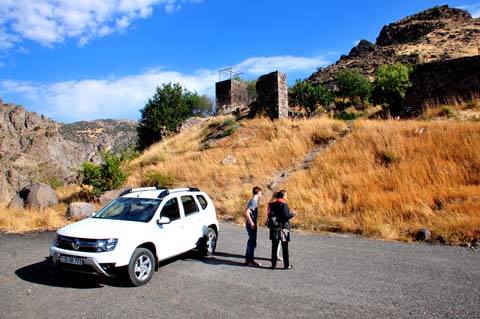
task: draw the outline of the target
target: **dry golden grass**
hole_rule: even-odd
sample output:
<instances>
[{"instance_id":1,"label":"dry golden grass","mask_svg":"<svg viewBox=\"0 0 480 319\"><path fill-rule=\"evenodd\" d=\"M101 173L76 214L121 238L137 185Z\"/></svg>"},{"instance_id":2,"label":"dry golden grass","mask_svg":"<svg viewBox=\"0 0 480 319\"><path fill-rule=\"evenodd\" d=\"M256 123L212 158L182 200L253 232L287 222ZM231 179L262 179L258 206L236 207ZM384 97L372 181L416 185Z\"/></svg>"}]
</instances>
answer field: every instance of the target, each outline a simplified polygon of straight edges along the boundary
<instances>
[{"instance_id":1,"label":"dry golden grass","mask_svg":"<svg viewBox=\"0 0 480 319\"><path fill-rule=\"evenodd\" d=\"M420 228L429 228L438 239L453 243L469 240L480 235L480 125L476 123L396 121L357 121L353 129L353 133L319 157L311 169L300 173L288 180L285 187L291 190L291 200L301 213L297 219L300 228L313 230L331 227L336 227L341 231L360 233L367 236L388 239L409 240ZM424 134L418 134L420 128L426 129Z\"/></svg>"},{"instance_id":2,"label":"dry golden grass","mask_svg":"<svg viewBox=\"0 0 480 319\"><path fill-rule=\"evenodd\" d=\"M170 186L195 186L209 193L216 203L219 215L225 218L241 221L244 207L254 185L259 185L264 187L271 182L271 178L275 173L292 167L302 160L309 149L313 146L314 138L337 136L335 132L343 130L346 125L342 122L325 119L299 120L281 120L273 122L268 119L258 119L240 122L239 128L231 136L215 141L209 141L209 147L203 151L201 146L205 137L209 132L208 127L217 122L223 122L225 118L219 119L215 118L205 123L202 129L191 130L183 133L171 140L167 140L152 147L132 163L131 169L133 173L127 181L128 186L144 185L154 171L160 173L164 176L173 176L174 180ZM235 159L235 164L224 164L223 160L230 155Z\"/></svg>"},{"instance_id":3,"label":"dry golden grass","mask_svg":"<svg viewBox=\"0 0 480 319\"><path fill-rule=\"evenodd\" d=\"M66 215L67 208L69 203L79 201L86 201L92 198L88 195L86 190L78 185L70 184L56 189L56 193L59 200L59 204L55 206L43 210L35 209L8 209L8 203L0 203L0 230L9 233L21 233L33 231L40 231L55 230L77 220L75 219L67 218ZM100 208L99 204L94 204L96 209Z\"/></svg>"},{"instance_id":4,"label":"dry golden grass","mask_svg":"<svg viewBox=\"0 0 480 319\"><path fill-rule=\"evenodd\" d=\"M280 174L298 166L316 143L336 138L337 142L318 155L308 170L298 170L274 188L288 190L290 206L296 207L299 213L293 221L293 227L307 231L320 231L329 230L361 234L365 236L393 240L413 240L417 231L423 227L431 230L435 239L451 243L465 242L480 236L480 123L476 121L381 121L357 120L348 136L340 140L338 135L346 129L346 123L326 118L317 118L305 120L278 120L258 119L241 121L231 135L215 140L206 140L207 136L224 123L232 120L226 117L209 119L199 126L152 146L130 164L131 174L126 184L131 187L150 185L154 182L162 182L173 187L195 186L209 193L214 200L220 218L242 222L244 209L253 186L260 185L267 191L260 203L260 219L265 220L266 204L272 193L265 188ZM45 212L0 210L0 229L11 232L54 229L71 222L64 217L67 203L84 199L88 192L73 185L56 190L62 204ZM229 156L234 162L223 162Z\"/></svg>"},{"instance_id":5,"label":"dry golden grass","mask_svg":"<svg viewBox=\"0 0 480 319\"><path fill-rule=\"evenodd\" d=\"M69 223L68 219L65 216L67 206L64 204L60 204L54 207L48 208L42 211L34 209L18 210L20 209L10 209L6 208L6 204L2 203L0 206L0 230L9 233L21 233L33 231L38 231L55 230Z\"/></svg>"},{"instance_id":6,"label":"dry golden grass","mask_svg":"<svg viewBox=\"0 0 480 319\"><path fill-rule=\"evenodd\" d=\"M453 118L459 120L476 121L480 121L480 94L474 93L469 99L465 99L460 97L453 97L449 98L445 104L441 104L435 101L431 101L426 103L423 118L428 119L435 119L447 117Z\"/></svg>"}]
</instances>

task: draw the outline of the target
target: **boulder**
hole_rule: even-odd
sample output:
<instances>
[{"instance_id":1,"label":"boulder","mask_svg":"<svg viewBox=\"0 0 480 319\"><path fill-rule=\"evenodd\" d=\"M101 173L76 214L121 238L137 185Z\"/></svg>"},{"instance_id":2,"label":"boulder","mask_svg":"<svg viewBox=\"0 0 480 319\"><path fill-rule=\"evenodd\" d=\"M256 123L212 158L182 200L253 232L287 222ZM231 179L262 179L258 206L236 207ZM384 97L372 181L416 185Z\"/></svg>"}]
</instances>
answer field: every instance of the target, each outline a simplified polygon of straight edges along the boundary
<instances>
[{"instance_id":1,"label":"boulder","mask_svg":"<svg viewBox=\"0 0 480 319\"><path fill-rule=\"evenodd\" d=\"M13 199L12 199L8 205L8 208L11 209L23 209L24 207L24 202L22 198L17 194L18 195L15 195Z\"/></svg>"},{"instance_id":2,"label":"boulder","mask_svg":"<svg viewBox=\"0 0 480 319\"><path fill-rule=\"evenodd\" d=\"M226 165L232 165L236 163L236 158L232 155L230 154L226 156L222 161L223 164Z\"/></svg>"},{"instance_id":3,"label":"boulder","mask_svg":"<svg viewBox=\"0 0 480 319\"><path fill-rule=\"evenodd\" d=\"M38 208L42 210L48 207L58 204L58 198L54 190L49 185L41 183L35 183L28 186L21 190L19 195L25 203L25 207Z\"/></svg>"},{"instance_id":4,"label":"boulder","mask_svg":"<svg viewBox=\"0 0 480 319\"><path fill-rule=\"evenodd\" d=\"M95 211L95 209L93 205L89 203L83 202L76 202L69 204L69 205L67 209L66 216L70 218L83 218L90 217Z\"/></svg>"},{"instance_id":5,"label":"boulder","mask_svg":"<svg viewBox=\"0 0 480 319\"><path fill-rule=\"evenodd\" d=\"M120 195L120 193L124 191L125 189L123 188L121 189L120 189L108 191L104 193L100 196L98 200L99 202L103 206L107 204L114 199Z\"/></svg>"}]
</instances>

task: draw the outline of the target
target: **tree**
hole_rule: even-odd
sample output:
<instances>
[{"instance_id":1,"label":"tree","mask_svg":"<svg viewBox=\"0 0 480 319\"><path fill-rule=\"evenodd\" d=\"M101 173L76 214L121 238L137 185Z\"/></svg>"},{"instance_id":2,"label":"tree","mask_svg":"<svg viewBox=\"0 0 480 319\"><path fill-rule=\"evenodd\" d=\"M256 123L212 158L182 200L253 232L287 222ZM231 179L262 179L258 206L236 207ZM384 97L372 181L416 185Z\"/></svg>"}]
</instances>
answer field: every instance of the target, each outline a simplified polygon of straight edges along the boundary
<instances>
[{"instance_id":1,"label":"tree","mask_svg":"<svg viewBox=\"0 0 480 319\"><path fill-rule=\"evenodd\" d=\"M326 88L322 85L317 85L307 81L296 80L296 82L289 90L290 104L302 107L306 112L309 117L320 105L327 106L331 104L334 100L333 94Z\"/></svg>"},{"instance_id":2,"label":"tree","mask_svg":"<svg viewBox=\"0 0 480 319\"><path fill-rule=\"evenodd\" d=\"M336 83L338 88L336 95L339 98L344 99L348 99L350 103L348 104L356 105L361 104L357 102L363 102L367 101L370 95L372 89L372 85L369 80L357 71L353 70L346 69L340 71L338 75Z\"/></svg>"},{"instance_id":3,"label":"tree","mask_svg":"<svg viewBox=\"0 0 480 319\"><path fill-rule=\"evenodd\" d=\"M212 112L213 104L206 96L199 96L195 93L184 90L180 84L176 83L175 84L169 83L157 88L153 97L148 100L145 106L141 111L141 118L137 127L137 147L140 151L161 140L163 127L170 131L174 131L179 124L189 117L194 116L207 116Z\"/></svg>"},{"instance_id":4,"label":"tree","mask_svg":"<svg viewBox=\"0 0 480 319\"><path fill-rule=\"evenodd\" d=\"M401 64L394 64L392 65L383 65L376 71L374 80L372 97L374 102L388 108L392 116L396 116L400 114L402 110L406 90L412 85L409 76L413 69L409 66Z\"/></svg>"},{"instance_id":5,"label":"tree","mask_svg":"<svg viewBox=\"0 0 480 319\"><path fill-rule=\"evenodd\" d=\"M187 101L185 102L192 108L192 116L201 117L214 116L213 101L206 95L199 96L195 93L187 92L186 97Z\"/></svg>"}]
</instances>

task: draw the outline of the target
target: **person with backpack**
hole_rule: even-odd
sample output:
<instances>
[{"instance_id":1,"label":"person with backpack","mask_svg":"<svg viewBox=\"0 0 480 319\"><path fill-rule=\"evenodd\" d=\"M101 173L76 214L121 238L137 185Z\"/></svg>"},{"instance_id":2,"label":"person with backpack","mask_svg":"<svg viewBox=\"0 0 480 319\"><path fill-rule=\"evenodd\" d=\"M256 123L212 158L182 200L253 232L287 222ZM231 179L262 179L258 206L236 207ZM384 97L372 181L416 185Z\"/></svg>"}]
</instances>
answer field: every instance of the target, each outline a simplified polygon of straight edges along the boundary
<instances>
[{"instance_id":1,"label":"person with backpack","mask_svg":"<svg viewBox=\"0 0 480 319\"><path fill-rule=\"evenodd\" d=\"M271 214L271 204L276 201L276 192L274 192L270 201L267 206L267 224L268 228L271 228L276 226L277 225L272 225L277 221L271 221L271 218L274 216L269 214ZM282 261L283 261L283 258L281 252L281 245L278 245L277 254L277 260Z\"/></svg>"},{"instance_id":2,"label":"person with backpack","mask_svg":"<svg viewBox=\"0 0 480 319\"><path fill-rule=\"evenodd\" d=\"M292 269L292 266L289 262L288 242L290 241L290 230L291 228L289 220L296 215L296 210L290 211L290 210L286 201L287 193L285 190L281 190L276 193L276 200L270 204L270 214L278 221L278 226L270 227L270 240L272 241L271 262L271 269L275 269L277 261L277 252L279 243L281 242L283 257L284 269Z\"/></svg>"}]
</instances>

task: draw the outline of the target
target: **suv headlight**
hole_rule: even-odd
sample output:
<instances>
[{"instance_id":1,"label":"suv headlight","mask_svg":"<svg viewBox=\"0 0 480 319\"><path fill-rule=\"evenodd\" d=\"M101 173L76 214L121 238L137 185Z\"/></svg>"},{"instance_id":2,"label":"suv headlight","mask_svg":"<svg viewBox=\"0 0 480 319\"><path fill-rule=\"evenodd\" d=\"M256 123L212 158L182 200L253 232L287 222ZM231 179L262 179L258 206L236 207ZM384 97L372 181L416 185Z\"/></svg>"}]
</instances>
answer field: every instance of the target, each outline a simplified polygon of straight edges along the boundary
<instances>
[{"instance_id":1,"label":"suv headlight","mask_svg":"<svg viewBox=\"0 0 480 319\"><path fill-rule=\"evenodd\" d=\"M96 248L97 252L106 252L114 250L118 241L118 239L117 238L113 238L111 239L105 239L97 240L96 244Z\"/></svg>"}]
</instances>

